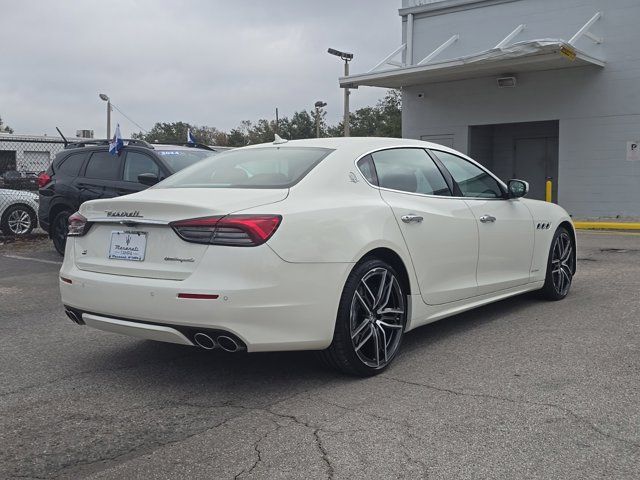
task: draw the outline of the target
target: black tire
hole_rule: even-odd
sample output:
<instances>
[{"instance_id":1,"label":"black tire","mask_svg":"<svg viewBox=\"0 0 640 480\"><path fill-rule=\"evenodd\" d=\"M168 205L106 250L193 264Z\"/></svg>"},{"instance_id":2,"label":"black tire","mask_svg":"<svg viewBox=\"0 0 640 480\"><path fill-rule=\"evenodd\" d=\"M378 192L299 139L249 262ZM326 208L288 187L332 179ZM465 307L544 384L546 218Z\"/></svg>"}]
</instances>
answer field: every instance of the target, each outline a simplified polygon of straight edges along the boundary
<instances>
[{"instance_id":1,"label":"black tire","mask_svg":"<svg viewBox=\"0 0 640 480\"><path fill-rule=\"evenodd\" d=\"M30 234L37 225L37 216L34 210L29 206L21 204L17 204L11 206L5 210L0 221L0 228L5 236L22 236Z\"/></svg>"},{"instance_id":2,"label":"black tire","mask_svg":"<svg viewBox=\"0 0 640 480\"><path fill-rule=\"evenodd\" d=\"M407 318L407 295L401 278L392 266L379 259L368 259L356 265L347 280L340 300L332 344L327 349L319 353L321 360L330 367L351 375L366 377L378 374L385 370L397 355L401 345Z\"/></svg>"},{"instance_id":3,"label":"black tire","mask_svg":"<svg viewBox=\"0 0 640 480\"><path fill-rule=\"evenodd\" d=\"M576 265L576 257L575 246L571 234L566 227L561 226L556 231L551 242L548 258L546 272L545 283L541 291L543 298L554 301L562 300L566 297L570 289Z\"/></svg>"},{"instance_id":4,"label":"black tire","mask_svg":"<svg viewBox=\"0 0 640 480\"><path fill-rule=\"evenodd\" d=\"M68 219L73 213L69 210L64 210L56 214L50 227L50 234L55 248L60 255L64 256L68 226Z\"/></svg>"}]
</instances>

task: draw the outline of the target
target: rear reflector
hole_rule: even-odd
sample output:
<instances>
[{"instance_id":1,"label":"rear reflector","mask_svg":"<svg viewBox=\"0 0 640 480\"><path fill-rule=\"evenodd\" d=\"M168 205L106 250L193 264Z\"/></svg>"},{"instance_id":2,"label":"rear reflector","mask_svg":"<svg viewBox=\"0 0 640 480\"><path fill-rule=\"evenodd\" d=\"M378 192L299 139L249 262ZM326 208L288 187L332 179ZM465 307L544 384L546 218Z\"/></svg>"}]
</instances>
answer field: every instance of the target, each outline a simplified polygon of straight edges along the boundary
<instances>
[{"instance_id":1,"label":"rear reflector","mask_svg":"<svg viewBox=\"0 0 640 480\"><path fill-rule=\"evenodd\" d=\"M227 215L190 219L173 222L170 225L179 236L187 242L217 245L236 246L256 246L264 243L275 233L283 218L279 215Z\"/></svg>"},{"instance_id":2,"label":"rear reflector","mask_svg":"<svg viewBox=\"0 0 640 480\"><path fill-rule=\"evenodd\" d=\"M219 298L219 295L215 294L201 294L183 293L179 293L177 298L188 299L215 299Z\"/></svg>"}]
</instances>

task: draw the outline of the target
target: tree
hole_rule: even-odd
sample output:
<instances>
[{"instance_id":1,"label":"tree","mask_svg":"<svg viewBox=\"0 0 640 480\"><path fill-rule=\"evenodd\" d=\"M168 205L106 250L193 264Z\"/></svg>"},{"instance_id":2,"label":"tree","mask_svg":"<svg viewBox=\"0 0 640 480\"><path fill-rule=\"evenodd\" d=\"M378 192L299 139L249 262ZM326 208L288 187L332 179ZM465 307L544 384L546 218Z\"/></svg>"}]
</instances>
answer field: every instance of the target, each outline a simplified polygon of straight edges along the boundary
<instances>
[{"instance_id":1,"label":"tree","mask_svg":"<svg viewBox=\"0 0 640 480\"><path fill-rule=\"evenodd\" d=\"M395 90L389 90L383 99L379 100L374 107L364 107L357 110L350 115L349 123L351 136L401 137L402 133L401 128L401 96L399 91ZM343 122L339 122L336 126L329 127L328 132L329 136L343 136Z\"/></svg>"},{"instance_id":2,"label":"tree","mask_svg":"<svg viewBox=\"0 0 640 480\"><path fill-rule=\"evenodd\" d=\"M3 124L2 118L0 116L0 133L6 133L10 134L14 133L14 130L12 128L7 125Z\"/></svg>"},{"instance_id":3,"label":"tree","mask_svg":"<svg viewBox=\"0 0 640 480\"><path fill-rule=\"evenodd\" d=\"M160 122L156 123L149 132L145 133L139 132L132 135L133 139L141 139L151 143L185 143L187 140L187 131L190 130L192 134L199 143L211 145L218 145L222 142L226 143L226 139L227 135L213 127L202 126L202 127L179 121L170 123Z\"/></svg>"},{"instance_id":4,"label":"tree","mask_svg":"<svg viewBox=\"0 0 640 480\"><path fill-rule=\"evenodd\" d=\"M249 120L243 120L238 127L231 129L228 133L209 126L197 126L184 122L157 122L148 133L139 132L131 136L136 139L142 139L151 143L185 143L189 128L199 143L222 146L239 147L254 144L273 142L276 130L275 120L270 119L259 119L255 123ZM363 107L350 114L350 130L352 136L370 136L401 137L401 100L400 91L390 89L385 96L372 107ZM292 116L280 118L277 130L281 137L287 139L301 139L316 138L316 111L301 110L294 112ZM320 109L320 137L328 136L337 137L343 135L343 122L333 126L326 125L326 112Z\"/></svg>"}]
</instances>

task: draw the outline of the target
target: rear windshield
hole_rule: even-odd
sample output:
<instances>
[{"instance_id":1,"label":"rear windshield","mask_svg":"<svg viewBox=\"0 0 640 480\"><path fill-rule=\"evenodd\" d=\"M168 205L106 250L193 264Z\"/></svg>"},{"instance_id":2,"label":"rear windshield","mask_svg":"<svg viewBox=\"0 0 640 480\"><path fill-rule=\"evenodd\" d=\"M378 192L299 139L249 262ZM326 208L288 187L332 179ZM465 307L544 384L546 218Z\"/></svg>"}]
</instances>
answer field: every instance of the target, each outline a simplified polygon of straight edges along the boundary
<instances>
[{"instance_id":1,"label":"rear windshield","mask_svg":"<svg viewBox=\"0 0 640 480\"><path fill-rule=\"evenodd\" d=\"M159 184L159 188L287 188L298 182L332 151L331 149L303 147L269 147L234 150L216 155L205 160L168 178Z\"/></svg>"},{"instance_id":2,"label":"rear windshield","mask_svg":"<svg viewBox=\"0 0 640 480\"><path fill-rule=\"evenodd\" d=\"M217 152L205 150L195 150L171 149L161 150L156 148L156 152L169 166L174 172L176 172L192 165L205 158L216 154Z\"/></svg>"}]
</instances>

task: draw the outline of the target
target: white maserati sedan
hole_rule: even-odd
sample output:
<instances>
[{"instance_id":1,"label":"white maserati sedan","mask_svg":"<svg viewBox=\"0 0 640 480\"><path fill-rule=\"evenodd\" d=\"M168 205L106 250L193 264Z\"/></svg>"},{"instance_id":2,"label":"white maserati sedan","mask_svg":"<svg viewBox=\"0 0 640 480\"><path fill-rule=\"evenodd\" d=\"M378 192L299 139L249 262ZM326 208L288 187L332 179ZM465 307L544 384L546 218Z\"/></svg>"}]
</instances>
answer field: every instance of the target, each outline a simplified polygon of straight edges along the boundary
<instances>
[{"instance_id":1,"label":"white maserati sedan","mask_svg":"<svg viewBox=\"0 0 640 480\"><path fill-rule=\"evenodd\" d=\"M139 193L111 199L88 201L70 218L69 237L60 276L61 296L69 317L78 324L142 338L229 351L318 350L328 364L350 374L369 376L384 370L398 354L404 333L424 324L502 299L538 289L550 300L562 300L569 292L576 265L576 237L569 214L555 204L525 199L528 183L511 179L507 185L472 159L447 147L415 140L380 138L335 138L276 142L232 150L204 160Z\"/></svg>"}]
</instances>

